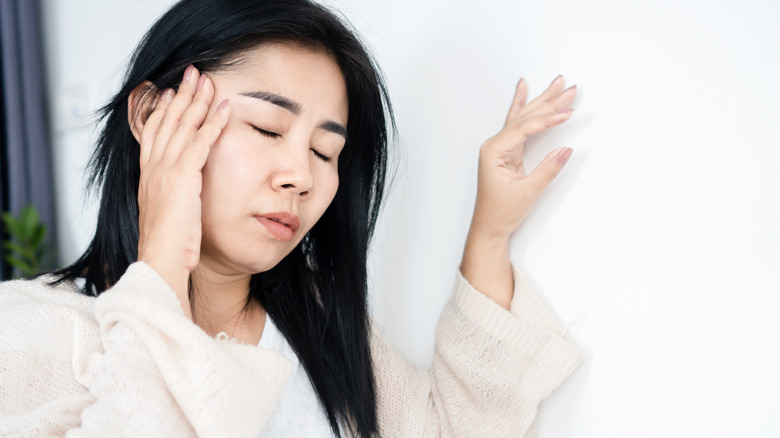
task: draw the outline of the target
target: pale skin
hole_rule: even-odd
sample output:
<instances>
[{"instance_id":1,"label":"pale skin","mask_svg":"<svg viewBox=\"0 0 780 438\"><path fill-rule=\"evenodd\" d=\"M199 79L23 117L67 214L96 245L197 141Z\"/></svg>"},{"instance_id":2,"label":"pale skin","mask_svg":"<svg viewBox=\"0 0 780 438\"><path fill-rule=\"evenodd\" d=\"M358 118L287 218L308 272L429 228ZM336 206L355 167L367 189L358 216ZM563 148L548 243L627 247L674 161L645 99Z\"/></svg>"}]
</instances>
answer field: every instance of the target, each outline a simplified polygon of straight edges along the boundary
<instances>
[{"instance_id":1,"label":"pale skin","mask_svg":"<svg viewBox=\"0 0 780 438\"><path fill-rule=\"evenodd\" d=\"M513 282L509 254L509 238L517 231L543 191L557 176L572 154L572 148L561 148L551 151L534 170L527 174L523 163L525 143L529 137L568 120L574 110L570 108L576 96L576 85L565 89L562 76L558 76L540 96L527 103L527 84L522 79L518 82L512 103L502 130L483 144L480 150L477 198L461 265L461 272L474 287L503 307L509 309L513 293Z\"/></svg>"},{"instance_id":2,"label":"pale skin","mask_svg":"<svg viewBox=\"0 0 780 438\"><path fill-rule=\"evenodd\" d=\"M242 342L256 344L261 337L266 313L256 301L246 308L251 274L272 268L293 249L324 212L338 190L337 157L346 142L339 129L346 127L348 108L344 80L336 64L327 54L283 43L261 45L245 55L245 63L231 71L203 74L189 66L177 91L167 90L148 104L139 98L151 83L140 84L129 98L130 127L140 146L139 224L140 232L138 259L150 265L174 290L186 315L213 337L222 330ZM483 145L480 152L478 195L461 265L461 273L478 290L508 310L512 298L513 282L509 258L509 238L519 227L545 187L555 178L572 152L566 147L552 151L535 170L527 174L522 164L526 138L569 119L577 88L565 89L560 75L541 96L526 104L527 86L521 79L503 129ZM263 214L282 211L294 214L300 221L299 226L279 234L273 231L277 225L265 226ZM297 104L297 113L267 98L268 92ZM188 294L188 282L191 277L196 292L191 303ZM267 94L248 96L247 91Z\"/></svg>"}]
</instances>

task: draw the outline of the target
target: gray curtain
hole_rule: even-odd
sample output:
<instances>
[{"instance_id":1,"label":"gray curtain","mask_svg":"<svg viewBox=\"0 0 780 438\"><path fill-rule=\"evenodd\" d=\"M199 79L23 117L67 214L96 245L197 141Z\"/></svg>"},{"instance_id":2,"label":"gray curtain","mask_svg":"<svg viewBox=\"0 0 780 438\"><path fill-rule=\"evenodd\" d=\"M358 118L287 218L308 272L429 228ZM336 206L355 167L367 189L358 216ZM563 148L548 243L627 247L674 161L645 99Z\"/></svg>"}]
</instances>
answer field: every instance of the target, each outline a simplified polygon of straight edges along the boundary
<instances>
[{"instance_id":1,"label":"gray curtain","mask_svg":"<svg viewBox=\"0 0 780 438\"><path fill-rule=\"evenodd\" d=\"M31 204L37 208L43 221L47 226L47 242L55 242L55 215L53 199L49 131L43 59L39 0L0 0L0 53L2 60L0 90L2 101L0 118L2 125L2 149L0 153L0 210L17 214L26 205ZM4 261L0 270L0 277L7 278L11 274Z\"/></svg>"}]
</instances>

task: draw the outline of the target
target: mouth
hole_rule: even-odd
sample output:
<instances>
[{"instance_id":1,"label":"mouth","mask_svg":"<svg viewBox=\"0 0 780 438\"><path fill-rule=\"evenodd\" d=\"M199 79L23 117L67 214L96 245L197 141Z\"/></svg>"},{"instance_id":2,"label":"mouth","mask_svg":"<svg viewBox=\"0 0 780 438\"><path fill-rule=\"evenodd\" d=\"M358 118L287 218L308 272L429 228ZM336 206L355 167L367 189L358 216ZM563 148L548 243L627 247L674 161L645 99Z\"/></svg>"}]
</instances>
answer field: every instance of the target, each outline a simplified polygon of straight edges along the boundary
<instances>
[{"instance_id":1,"label":"mouth","mask_svg":"<svg viewBox=\"0 0 780 438\"><path fill-rule=\"evenodd\" d=\"M291 241L300 227L300 221L297 215L289 212L276 212L264 214L254 216L276 239L283 241Z\"/></svg>"}]
</instances>

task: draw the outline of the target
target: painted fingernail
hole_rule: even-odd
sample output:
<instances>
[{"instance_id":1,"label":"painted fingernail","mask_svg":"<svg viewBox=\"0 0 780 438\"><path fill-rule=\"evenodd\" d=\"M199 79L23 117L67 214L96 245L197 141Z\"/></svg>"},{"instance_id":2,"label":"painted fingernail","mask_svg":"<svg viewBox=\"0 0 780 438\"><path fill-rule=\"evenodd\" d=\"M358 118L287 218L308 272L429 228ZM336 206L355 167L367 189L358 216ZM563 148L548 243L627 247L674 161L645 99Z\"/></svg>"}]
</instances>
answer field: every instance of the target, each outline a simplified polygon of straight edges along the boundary
<instances>
[{"instance_id":1,"label":"painted fingernail","mask_svg":"<svg viewBox=\"0 0 780 438\"><path fill-rule=\"evenodd\" d=\"M563 148L556 156L556 162L561 166L565 165L566 163L569 159L574 149L570 148Z\"/></svg>"},{"instance_id":2,"label":"painted fingernail","mask_svg":"<svg viewBox=\"0 0 780 438\"><path fill-rule=\"evenodd\" d=\"M206 76L202 74L201 74L196 87L196 91L200 91L203 86L205 82Z\"/></svg>"},{"instance_id":3,"label":"painted fingernail","mask_svg":"<svg viewBox=\"0 0 780 438\"><path fill-rule=\"evenodd\" d=\"M182 82L187 82L190 78L192 74L194 67L193 65L188 65L184 72L183 78Z\"/></svg>"},{"instance_id":4,"label":"painted fingernail","mask_svg":"<svg viewBox=\"0 0 780 438\"><path fill-rule=\"evenodd\" d=\"M216 110L216 112L220 112L226 110L226 109L229 105L229 99L225 99L219 104Z\"/></svg>"}]
</instances>

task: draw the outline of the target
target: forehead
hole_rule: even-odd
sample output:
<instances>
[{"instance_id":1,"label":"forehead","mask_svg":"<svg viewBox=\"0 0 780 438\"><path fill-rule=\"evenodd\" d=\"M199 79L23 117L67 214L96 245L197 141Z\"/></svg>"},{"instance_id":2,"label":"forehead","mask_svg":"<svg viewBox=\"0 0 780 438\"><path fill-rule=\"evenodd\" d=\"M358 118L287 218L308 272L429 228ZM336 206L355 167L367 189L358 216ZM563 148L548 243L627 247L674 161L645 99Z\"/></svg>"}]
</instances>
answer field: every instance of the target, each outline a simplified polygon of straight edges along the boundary
<instances>
[{"instance_id":1,"label":"forehead","mask_svg":"<svg viewBox=\"0 0 780 438\"><path fill-rule=\"evenodd\" d=\"M342 73L333 56L322 50L304 47L298 44L273 42L261 44L241 54L235 63L226 69L210 75L215 83L216 91L225 98L242 93L267 92L278 94L301 104L303 112L314 111L328 113L329 118L338 118L340 122L347 123L347 94L345 81Z\"/></svg>"}]
</instances>

